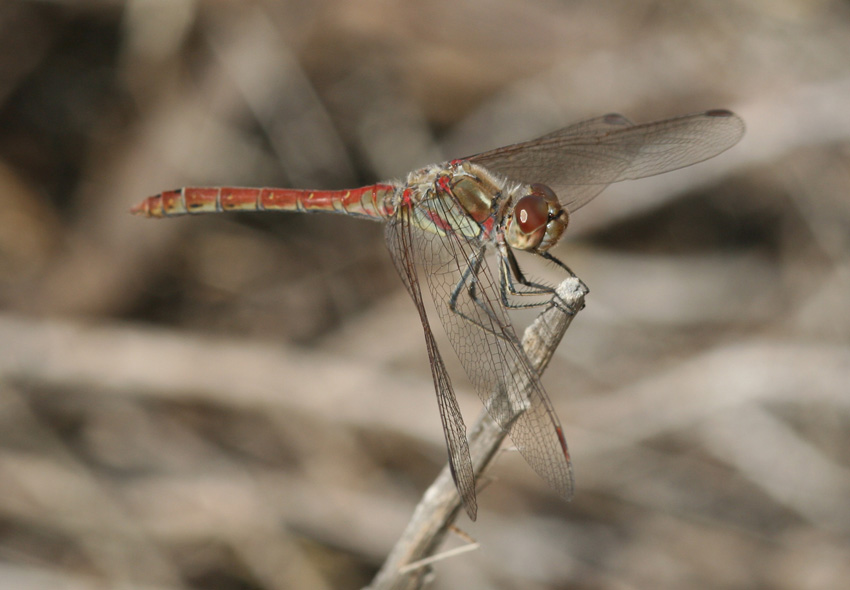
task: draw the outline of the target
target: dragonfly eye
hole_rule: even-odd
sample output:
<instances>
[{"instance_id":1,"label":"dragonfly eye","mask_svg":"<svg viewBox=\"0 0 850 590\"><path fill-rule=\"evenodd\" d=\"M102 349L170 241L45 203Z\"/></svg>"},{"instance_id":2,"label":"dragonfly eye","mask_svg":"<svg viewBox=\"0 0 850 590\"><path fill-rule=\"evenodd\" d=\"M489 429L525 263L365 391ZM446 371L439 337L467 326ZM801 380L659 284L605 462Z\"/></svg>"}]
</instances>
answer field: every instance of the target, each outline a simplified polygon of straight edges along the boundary
<instances>
[{"instance_id":1,"label":"dragonfly eye","mask_svg":"<svg viewBox=\"0 0 850 590\"><path fill-rule=\"evenodd\" d=\"M524 197L519 200L514 208L515 221L518 225L520 231L527 234L531 234L544 227L548 221L548 204L544 198L536 194L532 194Z\"/></svg>"},{"instance_id":2,"label":"dragonfly eye","mask_svg":"<svg viewBox=\"0 0 850 590\"><path fill-rule=\"evenodd\" d=\"M506 238L509 245L514 248L522 250L530 250L545 251L557 242L566 227L568 218L566 211L561 207L556 195L549 187L541 184L532 184L531 193L518 200L514 207L512 218L508 221Z\"/></svg>"}]
</instances>

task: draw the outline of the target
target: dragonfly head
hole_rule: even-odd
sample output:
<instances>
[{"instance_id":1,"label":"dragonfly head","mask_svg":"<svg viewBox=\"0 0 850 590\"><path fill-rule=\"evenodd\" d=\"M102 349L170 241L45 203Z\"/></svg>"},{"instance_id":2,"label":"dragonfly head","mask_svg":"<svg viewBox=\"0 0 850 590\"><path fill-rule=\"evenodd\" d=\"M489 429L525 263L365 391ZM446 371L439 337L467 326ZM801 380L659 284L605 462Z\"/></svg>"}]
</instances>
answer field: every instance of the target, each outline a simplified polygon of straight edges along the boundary
<instances>
[{"instance_id":1,"label":"dragonfly head","mask_svg":"<svg viewBox=\"0 0 850 590\"><path fill-rule=\"evenodd\" d=\"M531 184L530 193L520 198L513 206L513 210L506 224L506 240L509 246L518 250L545 252L558 242L568 224L569 218L568 212L560 204L556 195L548 186L541 184Z\"/></svg>"}]
</instances>

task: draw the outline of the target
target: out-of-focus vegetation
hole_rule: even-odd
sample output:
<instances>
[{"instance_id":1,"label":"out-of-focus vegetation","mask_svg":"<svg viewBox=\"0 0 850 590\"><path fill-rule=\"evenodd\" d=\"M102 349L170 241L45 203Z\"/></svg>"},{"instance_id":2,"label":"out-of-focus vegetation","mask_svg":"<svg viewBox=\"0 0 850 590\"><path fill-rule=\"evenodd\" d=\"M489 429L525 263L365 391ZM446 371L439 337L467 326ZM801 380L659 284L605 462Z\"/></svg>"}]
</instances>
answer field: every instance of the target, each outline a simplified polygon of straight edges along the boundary
<instances>
[{"instance_id":1,"label":"out-of-focus vegetation","mask_svg":"<svg viewBox=\"0 0 850 590\"><path fill-rule=\"evenodd\" d=\"M479 498L479 522L459 521L483 549L435 564L434 588L714 588L835 589L850 580L850 7L836 0L658 2L649 0L408 2L147 0L62 2L10 0L0 7L0 587L199 589L359 588L369 582L421 493L445 461L445 449L418 318L386 254L380 224L322 215L184 218L155 222L132 217L127 209L145 196L182 185L215 184L339 188L401 177L418 166L532 137L613 110L641 122L720 106L740 113L749 127L742 144L710 162L661 177L614 186L574 216L570 236L556 251L592 290L543 379L566 430L576 470L577 495L570 505L559 501L514 452L500 458ZM455 385L469 423L481 407L454 363ZM557 271L523 259L534 276L557 282Z\"/></svg>"}]
</instances>

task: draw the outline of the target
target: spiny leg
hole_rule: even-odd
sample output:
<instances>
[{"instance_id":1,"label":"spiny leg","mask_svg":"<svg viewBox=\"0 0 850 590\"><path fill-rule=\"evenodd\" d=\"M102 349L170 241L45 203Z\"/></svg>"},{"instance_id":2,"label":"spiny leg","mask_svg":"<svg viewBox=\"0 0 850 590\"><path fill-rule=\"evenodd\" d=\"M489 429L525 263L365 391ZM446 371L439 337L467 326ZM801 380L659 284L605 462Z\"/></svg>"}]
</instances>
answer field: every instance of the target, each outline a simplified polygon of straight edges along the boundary
<instances>
[{"instance_id":1,"label":"spiny leg","mask_svg":"<svg viewBox=\"0 0 850 590\"><path fill-rule=\"evenodd\" d=\"M500 244L501 257L500 272L500 282L502 301L506 308L522 309L547 305L553 305L560 309L564 312L573 315L576 311L563 300L551 286L529 280L521 270L513 252L506 244ZM547 252L537 252L537 254L561 267L568 275L575 278L576 276L571 269L558 259ZM514 296L546 296L550 296L550 300L543 302L520 303L510 298ZM517 284L521 285L523 289L519 288Z\"/></svg>"},{"instance_id":2,"label":"spiny leg","mask_svg":"<svg viewBox=\"0 0 850 590\"><path fill-rule=\"evenodd\" d=\"M521 270L513 252L505 243L499 246L500 260L500 295L503 305L509 309L523 309L551 305L570 315L574 315L577 311L564 301L551 286L529 280ZM449 300L449 307L452 312L490 333L502 338L506 336L492 328L502 323L491 308L478 295L478 277L485 257L486 249L483 245L477 252L470 256L468 263L452 293ZM478 306L491 320L491 325L486 325L480 321L465 314L458 307L458 300L464 288L472 302ZM571 277L577 277L568 266L548 252L538 252L539 255L560 267ZM550 300L541 302L521 303L510 299L514 296L550 296ZM525 288L519 289L517 284Z\"/></svg>"},{"instance_id":3,"label":"spiny leg","mask_svg":"<svg viewBox=\"0 0 850 590\"><path fill-rule=\"evenodd\" d=\"M449 308L451 312L479 327L489 333L500 338L509 339L505 333L494 328L502 325L502 321L487 302L479 297L478 289L479 275L485 258L486 246L481 246L475 253L470 256L468 263L459 280L452 292L449 301ZM472 302L491 319L489 325L464 313L458 306L459 296L465 291Z\"/></svg>"},{"instance_id":4,"label":"spiny leg","mask_svg":"<svg viewBox=\"0 0 850 590\"><path fill-rule=\"evenodd\" d=\"M584 291L588 295L590 291L586 284L564 263L559 259L548 252L540 252L539 254L545 259L555 264L564 270L570 277L578 279L581 287ZM573 314L576 311L581 311L580 310L573 310ZM582 304L582 309L584 308L584 304ZM571 309L573 307L566 306Z\"/></svg>"}]
</instances>

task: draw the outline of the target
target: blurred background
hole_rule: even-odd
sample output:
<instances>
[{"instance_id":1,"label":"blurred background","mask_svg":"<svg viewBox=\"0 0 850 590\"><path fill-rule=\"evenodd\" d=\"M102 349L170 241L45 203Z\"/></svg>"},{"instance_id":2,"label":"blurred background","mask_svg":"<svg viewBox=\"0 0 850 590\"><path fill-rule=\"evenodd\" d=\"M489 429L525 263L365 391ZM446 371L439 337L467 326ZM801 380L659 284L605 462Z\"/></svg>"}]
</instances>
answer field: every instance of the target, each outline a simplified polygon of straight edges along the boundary
<instances>
[{"instance_id":1,"label":"blurred background","mask_svg":"<svg viewBox=\"0 0 850 590\"><path fill-rule=\"evenodd\" d=\"M492 482L479 496L479 522L457 522L482 548L436 564L433 588L719 588L836 589L850 578L850 3L836 0L693 1L621 0L228 1L224 0L3 1L0 10L0 588L206 589L359 588L367 584L402 530L418 498L445 462L445 448L419 321L384 248L381 224L333 216L284 214L146 220L130 216L127 209L148 195L192 183L341 189L403 176L412 168L529 138L610 111L643 122L711 108L728 108L742 115L749 129L742 143L714 160L675 173L612 187L573 217L571 231L556 251L592 290L543 378L570 442L577 480L576 499L563 504L515 453L503 453L489 473ZM469 425L482 408L453 361L457 393ZM559 281L557 272L523 259L539 279Z\"/></svg>"}]
</instances>

